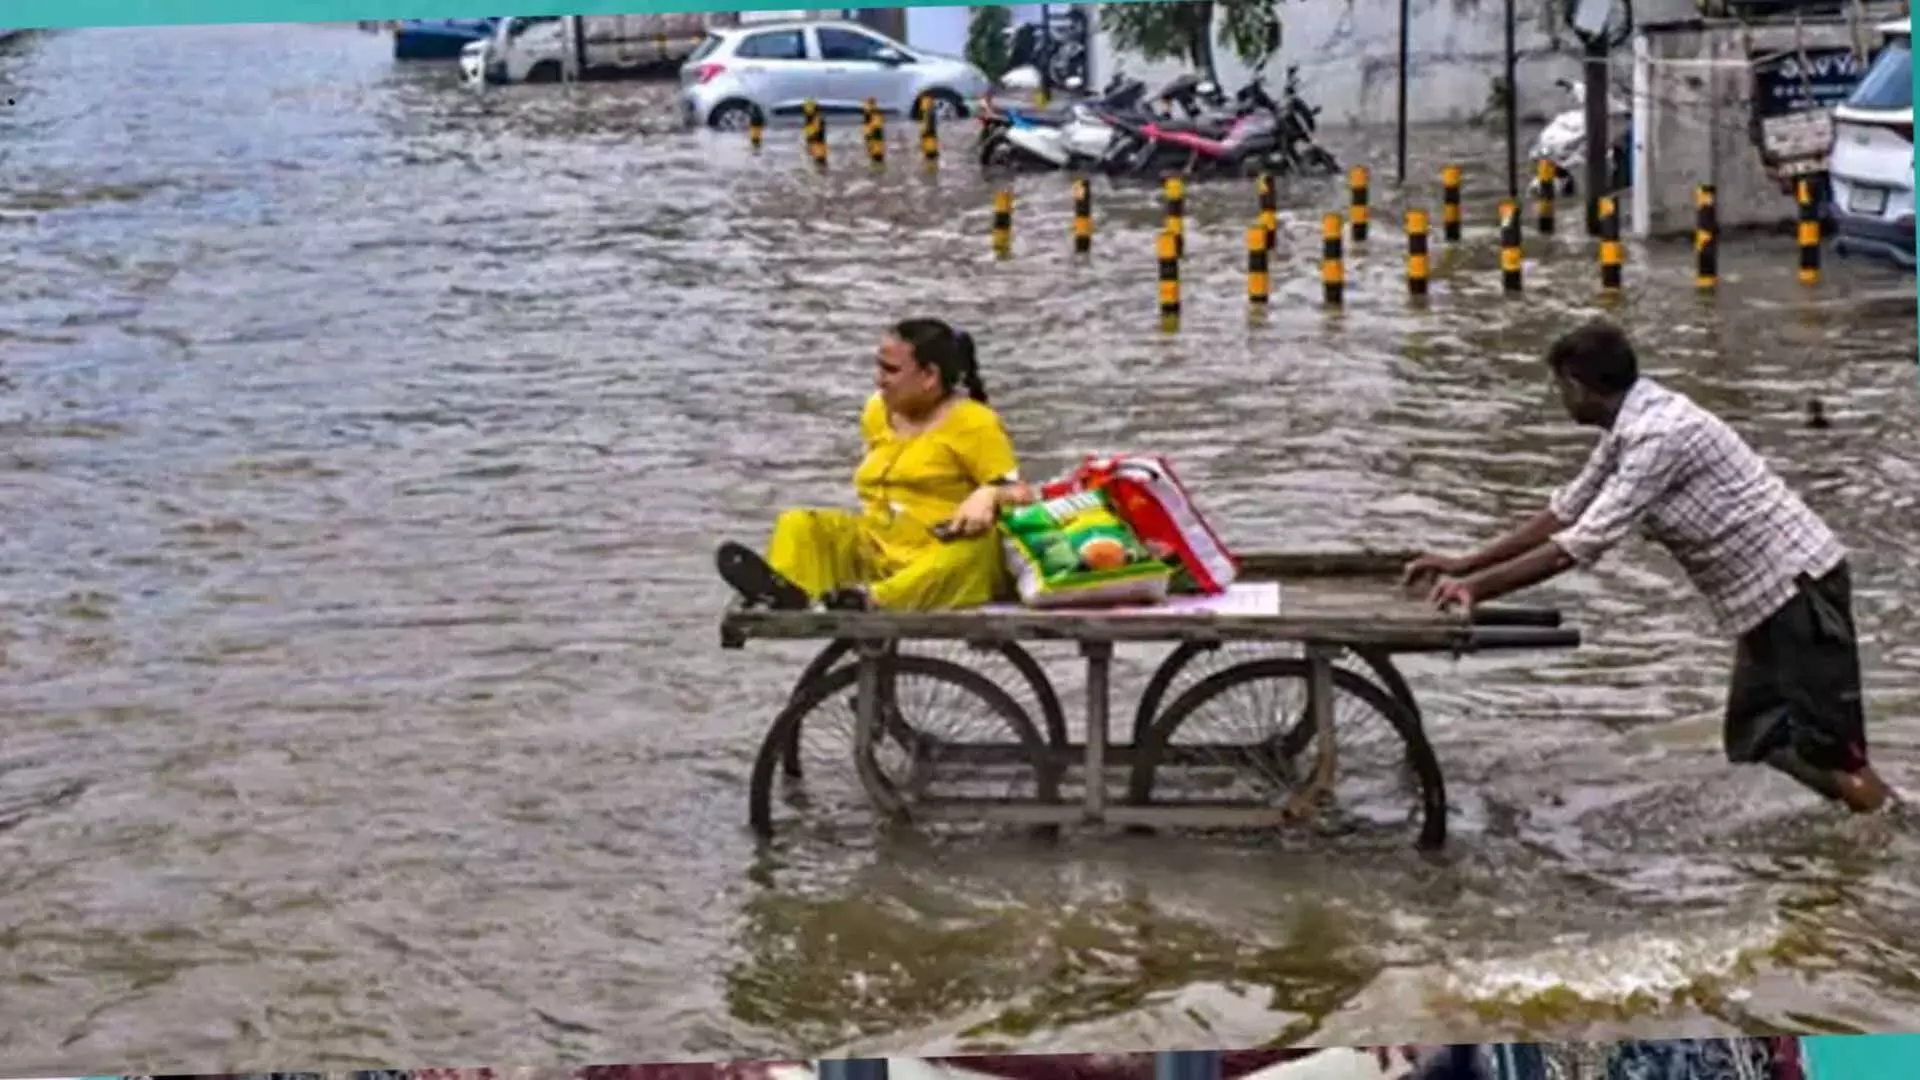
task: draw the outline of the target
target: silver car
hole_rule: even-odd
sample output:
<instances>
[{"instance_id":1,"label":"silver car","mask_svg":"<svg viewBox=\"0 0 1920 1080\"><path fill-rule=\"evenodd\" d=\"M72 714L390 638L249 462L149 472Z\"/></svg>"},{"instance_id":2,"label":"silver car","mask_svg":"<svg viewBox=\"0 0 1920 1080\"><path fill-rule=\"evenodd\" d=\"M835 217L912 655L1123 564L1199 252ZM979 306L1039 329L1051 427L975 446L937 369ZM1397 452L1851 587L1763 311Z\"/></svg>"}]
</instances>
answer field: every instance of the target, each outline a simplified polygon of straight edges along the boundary
<instances>
[{"instance_id":1,"label":"silver car","mask_svg":"<svg viewBox=\"0 0 1920 1080\"><path fill-rule=\"evenodd\" d=\"M856 23L808 20L713 29L680 71L683 120L687 126L734 130L747 128L752 122L799 115L810 99L828 116L861 113L868 98L889 116L917 116L920 95L930 95L936 117L946 119L968 115L969 103L988 92L991 83L978 68L964 60L912 49Z\"/></svg>"}]
</instances>

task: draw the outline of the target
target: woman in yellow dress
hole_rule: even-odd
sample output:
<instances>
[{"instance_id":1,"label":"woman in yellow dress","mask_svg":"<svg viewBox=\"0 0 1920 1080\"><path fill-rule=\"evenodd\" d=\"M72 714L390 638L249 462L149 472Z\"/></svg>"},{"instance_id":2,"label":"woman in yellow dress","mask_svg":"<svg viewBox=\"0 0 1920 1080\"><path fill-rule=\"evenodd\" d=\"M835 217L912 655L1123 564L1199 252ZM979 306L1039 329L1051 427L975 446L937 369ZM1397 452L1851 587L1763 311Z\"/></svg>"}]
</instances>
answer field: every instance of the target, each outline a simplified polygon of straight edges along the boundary
<instances>
[{"instance_id":1,"label":"woman in yellow dress","mask_svg":"<svg viewBox=\"0 0 1920 1080\"><path fill-rule=\"evenodd\" d=\"M861 510L792 509L778 516L764 558L742 544L725 543L718 552L718 571L748 606L793 610L820 604L830 608L929 611L979 606L1001 596L1006 575L995 527L1001 508L1030 502L1034 493L1019 480L1017 456L999 417L988 405L972 338L937 319L906 319L884 335L876 355L875 392L859 418L866 452L853 477Z\"/></svg>"}]
</instances>

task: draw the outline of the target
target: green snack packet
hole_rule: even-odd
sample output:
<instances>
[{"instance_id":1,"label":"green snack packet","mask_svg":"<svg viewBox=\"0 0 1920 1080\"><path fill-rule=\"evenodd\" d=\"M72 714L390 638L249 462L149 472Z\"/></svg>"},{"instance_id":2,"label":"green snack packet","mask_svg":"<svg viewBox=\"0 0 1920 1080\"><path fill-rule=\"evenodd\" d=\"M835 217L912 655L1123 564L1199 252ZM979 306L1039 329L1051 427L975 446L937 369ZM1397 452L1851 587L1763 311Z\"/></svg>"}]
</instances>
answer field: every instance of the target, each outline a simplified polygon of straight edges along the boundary
<instances>
[{"instance_id":1,"label":"green snack packet","mask_svg":"<svg viewBox=\"0 0 1920 1080\"><path fill-rule=\"evenodd\" d=\"M1130 528L1113 513L1101 492L1082 492L1005 511L1000 521L1008 562L1016 579L1023 602L1035 607L1098 606L1157 603L1166 597L1172 569L1153 557Z\"/></svg>"}]
</instances>

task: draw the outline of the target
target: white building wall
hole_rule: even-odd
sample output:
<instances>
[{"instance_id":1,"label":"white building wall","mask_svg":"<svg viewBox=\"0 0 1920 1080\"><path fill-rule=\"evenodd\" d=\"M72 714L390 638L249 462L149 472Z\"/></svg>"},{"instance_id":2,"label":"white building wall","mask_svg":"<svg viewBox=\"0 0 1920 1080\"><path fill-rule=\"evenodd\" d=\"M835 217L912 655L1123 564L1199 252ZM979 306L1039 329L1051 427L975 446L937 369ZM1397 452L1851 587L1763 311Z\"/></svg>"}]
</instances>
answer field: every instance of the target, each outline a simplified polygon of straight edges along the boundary
<instances>
[{"instance_id":1,"label":"white building wall","mask_svg":"<svg viewBox=\"0 0 1920 1080\"><path fill-rule=\"evenodd\" d=\"M1391 124L1395 121L1400 0L1326 0L1312 3L1282 3L1278 9L1283 21L1282 54L1268 70L1270 88L1277 91L1289 64L1298 64L1303 95L1323 109L1323 124L1331 127ZM1499 0L1410 0L1409 122L1416 124L1456 123L1488 114L1494 82L1504 71L1504 3ZM1557 12L1561 6L1544 0L1516 0L1516 69L1522 115L1546 117L1566 108L1566 96L1553 85L1557 78L1580 78L1579 45ZM1179 62L1146 63L1136 55L1117 55L1105 33L1095 32L1093 81L1104 84L1118 66L1155 87L1185 69ZM1224 86L1230 91L1245 83L1250 66L1220 47L1215 58Z\"/></svg>"}]
</instances>

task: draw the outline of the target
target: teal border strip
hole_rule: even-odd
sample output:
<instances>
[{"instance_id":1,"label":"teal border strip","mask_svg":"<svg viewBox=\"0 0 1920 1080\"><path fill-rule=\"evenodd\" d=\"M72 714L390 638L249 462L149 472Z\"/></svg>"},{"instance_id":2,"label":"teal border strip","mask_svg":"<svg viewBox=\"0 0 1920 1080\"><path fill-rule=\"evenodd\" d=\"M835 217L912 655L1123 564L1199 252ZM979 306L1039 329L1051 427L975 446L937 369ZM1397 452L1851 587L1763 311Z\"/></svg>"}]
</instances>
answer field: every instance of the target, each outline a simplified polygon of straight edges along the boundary
<instances>
[{"instance_id":1,"label":"teal border strip","mask_svg":"<svg viewBox=\"0 0 1920 1080\"><path fill-rule=\"evenodd\" d=\"M1830 1036L1802 1037L1803 1063L1809 1080L1913 1080L1920 1077L1920 1035L1906 1034Z\"/></svg>"},{"instance_id":2,"label":"teal border strip","mask_svg":"<svg viewBox=\"0 0 1920 1080\"><path fill-rule=\"evenodd\" d=\"M524 0L490 5L482 0L0 0L0 22L11 26L53 29L92 26L127 26L232 23L341 22L419 18L480 17L511 14L524 16L742 10L787 10L796 6L789 1L757 0L726 2L715 0ZM894 0L868 0L859 7L964 6L954 0L939 0L905 3Z\"/></svg>"}]
</instances>

